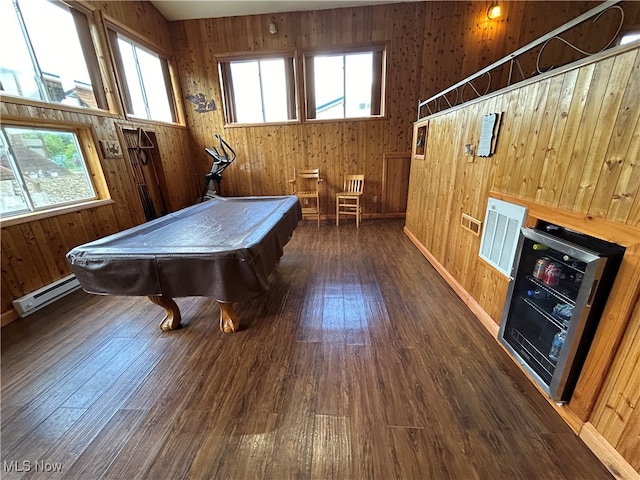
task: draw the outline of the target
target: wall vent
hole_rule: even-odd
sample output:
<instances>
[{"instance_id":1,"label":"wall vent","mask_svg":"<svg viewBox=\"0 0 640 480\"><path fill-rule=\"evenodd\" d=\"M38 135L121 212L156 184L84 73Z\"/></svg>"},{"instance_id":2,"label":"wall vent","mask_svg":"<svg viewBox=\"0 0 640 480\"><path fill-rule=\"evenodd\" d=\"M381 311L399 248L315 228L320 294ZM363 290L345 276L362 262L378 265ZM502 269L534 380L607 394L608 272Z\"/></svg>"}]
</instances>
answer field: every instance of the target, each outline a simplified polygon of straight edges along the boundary
<instances>
[{"instance_id":1,"label":"wall vent","mask_svg":"<svg viewBox=\"0 0 640 480\"><path fill-rule=\"evenodd\" d=\"M17 299L12 302L15 309L22 318L46 306L64 296L79 288L80 284L74 275L70 275L59 280Z\"/></svg>"},{"instance_id":2,"label":"wall vent","mask_svg":"<svg viewBox=\"0 0 640 480\"><path fill-rule=\"evenodd\" d=\"M506 276L510 277L518 244L520 231L527 213L527 208L519 205L513 204L489 197L487 208L479 256Z\"/></svg>"},{"instance_id":3,"label":"wall vent","mask_svg":"<svg viewBox=\"0 0 640 480\"><path fill-rule=\"evenodd\" d=\"M469 231L478 237L480 234L482 222L474 218L467 214L462 213L461 225L464 229Z\"/></svg>"}]
</instances>

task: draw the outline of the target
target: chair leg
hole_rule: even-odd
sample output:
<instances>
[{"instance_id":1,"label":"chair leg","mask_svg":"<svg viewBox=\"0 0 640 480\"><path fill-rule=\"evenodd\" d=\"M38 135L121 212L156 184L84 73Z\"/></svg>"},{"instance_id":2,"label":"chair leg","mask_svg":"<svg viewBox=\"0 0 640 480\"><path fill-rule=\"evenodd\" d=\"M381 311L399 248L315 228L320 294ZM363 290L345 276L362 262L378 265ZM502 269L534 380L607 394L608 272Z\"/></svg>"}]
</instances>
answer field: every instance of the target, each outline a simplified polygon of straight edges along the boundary
<instances>
[{"instance_id":1,"label":"chair leg","mask_svg":"<svg viewBox=\"0 0 640 480\"><path fill-rule=\"evenodd\" d=\"M359 196L356 200L356 224L357 228L359 228L360 220L360 199Z\"/></svg>"},{"instance_id":2,"label":"chair leg","mask_svg":"<svg viewBox=\"0 0 640 480\"><path fill-rule=\"evenodd\" d=\"M336 198L336 226L339 226L339 200L340 199Z\"/></svg>"}]
</instances>

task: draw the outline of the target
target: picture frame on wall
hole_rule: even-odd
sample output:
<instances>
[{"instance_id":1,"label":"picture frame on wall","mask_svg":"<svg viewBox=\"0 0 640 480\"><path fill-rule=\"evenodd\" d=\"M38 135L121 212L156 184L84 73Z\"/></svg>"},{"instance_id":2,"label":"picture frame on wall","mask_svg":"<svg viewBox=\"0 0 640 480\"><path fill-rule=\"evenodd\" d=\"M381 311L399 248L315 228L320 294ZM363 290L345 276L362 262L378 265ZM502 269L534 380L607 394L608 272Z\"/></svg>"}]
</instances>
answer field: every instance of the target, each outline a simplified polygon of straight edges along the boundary
<instances>
[{"instance_id":1,"label":"picture frame on wall","mask_svg":"<svg viewBox=\"0 0 640 480\"><path fill-rule=\"evenodd\" d=\"M423 160L425 157L427 141L428 133L428 121L426 122L422 122L414 124L414 137L412 157L418 159Z\"/></svg>"}]
</instances>

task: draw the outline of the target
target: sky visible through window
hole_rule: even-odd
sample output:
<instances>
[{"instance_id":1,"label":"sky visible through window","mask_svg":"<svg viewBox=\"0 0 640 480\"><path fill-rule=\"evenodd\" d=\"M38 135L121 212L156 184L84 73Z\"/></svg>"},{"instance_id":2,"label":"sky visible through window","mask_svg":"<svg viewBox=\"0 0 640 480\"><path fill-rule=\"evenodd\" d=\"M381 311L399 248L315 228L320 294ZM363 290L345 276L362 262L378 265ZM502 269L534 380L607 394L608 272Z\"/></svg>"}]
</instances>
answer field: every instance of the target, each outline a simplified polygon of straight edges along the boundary
<instances>
[{"instance_id":1,"label":"sky visible through window","mask_svg":"<svg viewBox=\"0 0 640 480\"><path fill-rule=\"evenodd\" d=\"M322 55L313 57L316 112L315 118L322 119L355 118L371 116L371 93L373 78L373 54L369 52L352 54ZM285 63L284 59L269 59L267 60L251 60L230 62L231 79L235 105L235 122L242 123L284 122L288 120Z\"/></svg>"},{"instance_id":2,"label":"sky visible through window","mask_svg":"<svg viewBox=\"0 0 640 480\"><path fill-rule=\"evenodd\" d=\"M118 37L118 46L124 67L124 73L127 79L127 85L133 109L132 114L138 117L170 122L173 120L160 59L157 55L139 47L126 39Z\"/></svg>"},{"instance_id":3,"label":"sky visible through window","mask_svg":"<svg viewBox=\"0 0 640 480\"><path fill-rule=\"evenodd\" d=\"M365 117L370 116L371 108L371 92L373 76L372 69L373 53L357 53L359 54L319 56L314 56L314 75L316 102L316 119L323 119Z\"/></svg>"},{"instance_id":4,"label":"sky visible through window","mask_svg":"<svg viewBox=\"0 0 640 480\"><path fill-rule=\"evenodd\" d=\"M287 98L285 68L285 63L283 59L270 59L268 60L258 60L231 62L230 66L235 95L236 118L238 123L255 123L287 121L288 117L287 108Z\"/></svg>"}]
</instances>

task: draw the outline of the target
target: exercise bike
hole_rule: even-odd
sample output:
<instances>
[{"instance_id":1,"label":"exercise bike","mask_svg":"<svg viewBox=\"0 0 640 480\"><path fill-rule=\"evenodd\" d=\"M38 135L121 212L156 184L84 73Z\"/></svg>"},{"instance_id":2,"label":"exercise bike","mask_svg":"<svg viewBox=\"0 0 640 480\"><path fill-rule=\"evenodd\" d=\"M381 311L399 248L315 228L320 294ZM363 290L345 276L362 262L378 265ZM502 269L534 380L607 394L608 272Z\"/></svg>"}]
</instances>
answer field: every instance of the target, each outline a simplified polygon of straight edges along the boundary
<instances>
[{"instance_id":1,"label":"exercise bike","mask_svg":"<svg viewBox=\"0 0 640 480\"><path fill-rule=\"evenodd\" d=\"M205 181L201 196L195 201L198 203L214 198L219 190L223 172L235 159L236 155L234 149L217 133L215 134L220 146L220 151L217 147L205 148L205 152L213 158L213 164L210 172L205 175Z\"/></svg>"}]
</instances>

